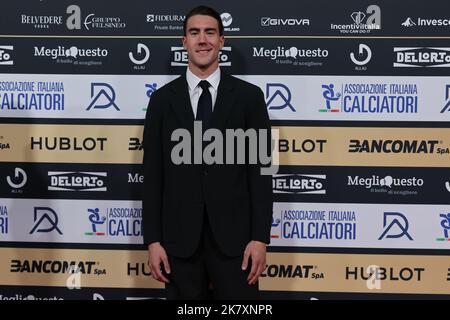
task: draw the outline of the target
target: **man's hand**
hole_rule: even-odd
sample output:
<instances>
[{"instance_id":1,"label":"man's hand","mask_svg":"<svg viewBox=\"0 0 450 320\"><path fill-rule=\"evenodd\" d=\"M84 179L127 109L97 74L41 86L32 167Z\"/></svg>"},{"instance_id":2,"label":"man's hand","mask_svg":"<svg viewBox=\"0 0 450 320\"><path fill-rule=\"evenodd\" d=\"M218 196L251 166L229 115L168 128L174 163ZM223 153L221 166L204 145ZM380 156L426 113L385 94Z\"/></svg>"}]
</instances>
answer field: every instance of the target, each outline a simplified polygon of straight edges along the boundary
<instances>
[{"instance_id":1,"label":"man's hand","mask_svg":"<svg viewBox=\"0 0 450 320\"><path fill-rule=\"evenodd\" d=\"M244 254L242 266L242 270L246 270L248 266L249 258L251 259L251 270L248 276L247 280L249 285L255 284L259 277L266 267L266 244L262 242L253 240L249 242L244 252Z\"/></svg>"},{"instance_id":2,"label":"man's hand","mask_svg":"<svg viewBox=\"0 0 450 320\"><path fill-rule=\"evenodd\" d=\"M159 242L153 242L148 247L148 258L149 258L148 262L152 276L155 280L166 283L169 283L169 281L163 274L161 268L161 263L163 264L165 272L170 275L170 267L165 249L161 245Z\"/></svg>"}]
</instances>

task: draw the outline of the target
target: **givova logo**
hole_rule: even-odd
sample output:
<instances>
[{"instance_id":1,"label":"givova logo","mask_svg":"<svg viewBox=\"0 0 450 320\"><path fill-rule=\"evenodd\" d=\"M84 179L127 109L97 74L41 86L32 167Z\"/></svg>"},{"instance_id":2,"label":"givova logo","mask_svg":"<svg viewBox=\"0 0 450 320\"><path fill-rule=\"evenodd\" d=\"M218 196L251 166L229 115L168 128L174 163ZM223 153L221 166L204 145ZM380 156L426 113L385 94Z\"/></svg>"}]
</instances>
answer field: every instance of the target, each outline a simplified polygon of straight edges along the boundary
<instances>
[{"instance_id":1,"label":"givova logo","mask_svg":"<svg viewBox=\"0 0 450 320\"><path fill-rule=\"evenodd\" d=\"M315 271L313 271L319 269L314 265L296 265L288 264L290 265L282 264L269 264L265 270L261 275L264 279L265 277L270 278L285 278L316 279L325 279L324 273Z\"/></svg>"},{"instance_id":2,"label":"givova logo","mask_svg":"<svg viewBox=\"0 0 450 320\"><path fill-rule=\"evenodd\" d=\"M171 66L182 66L184 67L188 65L188 54L184 47L171 47L172 57ZM220 50L218 59L219 61L219 65L223 67L226 66L231 66L232 62L231 63L231 58L232 48L229 46L225 46Z\"/></svg>"},{"instance_id":3,"label":"givova logo","mask_svg":"<svg viewBox=\"0 0 450 320\"><path fill-rule=\"evenodd\" d=\"M326 189L324 188L324 184L326 180L326 175L296 175L298 174L286 175L277 174L272 176L273 188L273 193L283 193L306 194L326 194Z\"/></svg>"}]
</instances>

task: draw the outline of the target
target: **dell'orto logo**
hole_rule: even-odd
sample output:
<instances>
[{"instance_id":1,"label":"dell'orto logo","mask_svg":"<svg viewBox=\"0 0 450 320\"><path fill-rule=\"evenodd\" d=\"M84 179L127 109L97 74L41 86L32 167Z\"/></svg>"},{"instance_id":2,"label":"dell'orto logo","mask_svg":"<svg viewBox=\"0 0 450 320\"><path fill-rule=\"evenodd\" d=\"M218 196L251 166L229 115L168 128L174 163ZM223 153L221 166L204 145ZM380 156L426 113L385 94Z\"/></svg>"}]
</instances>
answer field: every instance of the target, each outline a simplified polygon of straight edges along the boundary
<instances>
[{"instance_id":1,"label":"dell'orto logo","mask_svg":"<svg viewBox=\"0 0 450 320\"><path fill-rule=\"evenodd\" d=\"M445 112L450 111L450 85L446 85L445 93L445 97L446 103L445 105L440 112L440 113L444 113Z\"/></svg>"},{"instance_id":2,"label":"dell'orto logo","mask_svg":"<svg viewBox=\"0 0 450 320\"><path fill-rule=\"evenodd\" d=\"M354 52L350 52L350 57L353 63L359 66L361 66L365 65L371 60L372 56L372 52L369 46L368 46L364 44L359 44L359 47L357 56L356 57Z\"/></svg>"},{"instance_id":3,"label":"dell'orto logo","mask_svg":"<svg viewBox=\"0 0 450 320\"><path fill-rule=\"evenodd\" d=\"M132 62L137 65L141 65L144 64L149 60L150 54L149 48L144 44L140 43L138 43L137 46L137 59L135 56L134 52L129 52L129 58L131 61Z\"/></svg>"},{"instance_id":4,"label":"dell'orto logo","mask_svg":"<svg viewBox=\"0 0 450 320\"><path fill-rule=\"evenodd\" d=\"M56 172L49 171L48 174L49 179L49 183L48 190L51 191L107 191L106 182L107 172Z\"/></svg>"},{"instance_id":5,"label":"dell'orto logo","mask_svg":"<svg viewBox=\"0 0 450 320\"><path fill-rule=\"evenodd\" d=\"M172 57L171 66L188 66L188 54L186 50L182 47L171 47ZM225 46L220 50L218 59L219 61L219 65L222 66L231 66L231 58L232 48L228 46Z\"/></svg>"},{"instance_id":6,"label":"dell'orto logo","mask_svg":"<svg viewBox=\"0 0 450 320\"><path fill-rule=\"evenodd\" d=\"M15 168L13 177L9 176L6 178L8 185L15 189L19 189L23 187L27 182L27 177L26 173L23 169L19 168Z\"/></svg>"},{"instance_id":7,"label":"dell'orto logo","mask_svg":"<svg viewBox=\"0 0 450 320\"><path fill-rule=\"evenodd\" d=\"M324 187L324 184L326 180L326 175L299 175L295 174L291 175L283 175L272 175L273 189L273 193L283 193L306 194L326 194L326 191Z\"/></svg>"},{"instance_id":8,"label":"dell'orto logo","mask_svg":"<svg viewBox=\"0 0 450 320\"><path fill-rule=\"evenodd\" d=\"M0 46L0 65L13 65L14 63L12 59L12 54L14 47L12 46Z\"/></svg>"},{"instance_id":9,"label":"dell'orto logo","mask_svg":"<svg viewBox=\"0 0 450 320\"><path fill-rule=\"evenodd\" d=\"M383 221L383 225L384 229L382 235L377 239L380 240L387 238L401 238L405 236L410 240L414 240L408 232L409 226L408 219L402 213L392 212L384 212Z\"/></svg>"},{"instance_id":10,"label":"dell'orto logo","mask_svg":"<svg viewBox=\"0 0 450 320\"><path fill-rule=\"evenodd\" d=\"M34 207L34 221L35 223L30 233L31 234L38 232L48 233L54 230L62 235L61 231L58 227L58 216L56 212L52 209L48 207Z\"/></svg>"},{"instance_id":11,"label":"dell'orto logo","mask_svg":"<svg viewBox=\"0 0 450 320\"><path fill-rule=\"evenodd\" d=\"M394 60L393 66L396 67L450 67L450 48L446 47L394 47L393 50L395 55Z\"/></svg>"},{"instance_id":12,"label":"dell'orto logo","mask_svg":"<svg viewBox=\"0 0 450 320\"><path fill-rule=\"evenodd\" d=\"M291 111L296 112L295 108L291 105L291 97L292 99L291 93L289 89L286 85L279 83L266 83L266 104L269 110L280 110L284 109L288 107Z\"/></svg>"},{"instance_id":13,"label":"dell'orto logo","mask_svg":"<svg viewBox=\"0 0 450 320\"><path fill-rule=\"evenodd\" d=\"M91 83L91 96L92 100L86 110L90 110L91 108L96 109L106 109L112 106L118 111L120 111L119 107L115 104L116 95L114 90L112 86L106 83Z\"/></svg>"}]
</instances>

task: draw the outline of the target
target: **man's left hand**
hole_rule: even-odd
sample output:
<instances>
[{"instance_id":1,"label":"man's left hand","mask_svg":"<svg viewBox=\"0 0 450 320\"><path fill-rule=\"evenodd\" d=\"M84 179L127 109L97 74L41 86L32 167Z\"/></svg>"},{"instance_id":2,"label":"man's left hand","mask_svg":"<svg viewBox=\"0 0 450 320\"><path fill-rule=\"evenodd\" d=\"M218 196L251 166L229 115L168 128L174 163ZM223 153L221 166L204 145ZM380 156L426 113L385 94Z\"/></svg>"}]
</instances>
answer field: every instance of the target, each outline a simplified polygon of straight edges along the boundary
<instances>
[{"instance_id":1,"label":"man's left hand","mask_svg":"<svg viewBox=\"0 0 450 320\"><path fill-rule=\"evenodd\" d=\"M259 277L266 267L266 244L259 241L254 240L249 242L244 252L244 254L242 266L242 270L247 270L249 259L251 259L251 269L247 279L249 285L255 284Z\"/></svg>"}]
</instances>

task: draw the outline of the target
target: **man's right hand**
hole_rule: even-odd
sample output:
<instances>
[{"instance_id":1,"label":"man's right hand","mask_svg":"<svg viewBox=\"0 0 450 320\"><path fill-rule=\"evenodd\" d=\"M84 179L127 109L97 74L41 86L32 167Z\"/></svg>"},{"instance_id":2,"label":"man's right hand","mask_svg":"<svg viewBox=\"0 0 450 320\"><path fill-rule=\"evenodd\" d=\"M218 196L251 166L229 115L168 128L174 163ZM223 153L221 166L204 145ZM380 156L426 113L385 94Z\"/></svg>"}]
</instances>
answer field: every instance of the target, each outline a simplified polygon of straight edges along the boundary
<instances>
[{"instance_id":1,"label":"man's right hand","mask_svg":"<svg viewBox=\"0 0 450 320\"><path fill-rule=\"evenodd\" d=\"M161 263L163 264L166 274L170 274L170 267L165 249L161 245L159 242L153 242L148 247L148 256L149 260L148 261L152 277L156 280L165 283L169 283L169 281L163 274L161 268Z\"/></svg>"}]
</instances>

